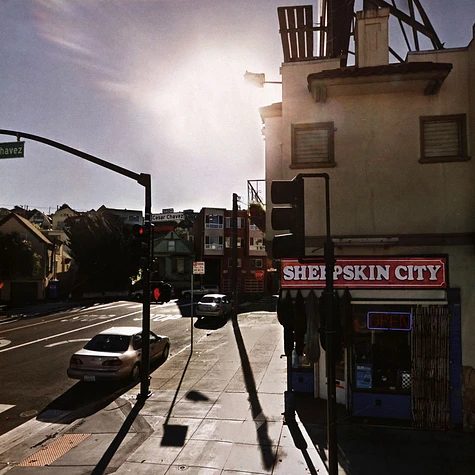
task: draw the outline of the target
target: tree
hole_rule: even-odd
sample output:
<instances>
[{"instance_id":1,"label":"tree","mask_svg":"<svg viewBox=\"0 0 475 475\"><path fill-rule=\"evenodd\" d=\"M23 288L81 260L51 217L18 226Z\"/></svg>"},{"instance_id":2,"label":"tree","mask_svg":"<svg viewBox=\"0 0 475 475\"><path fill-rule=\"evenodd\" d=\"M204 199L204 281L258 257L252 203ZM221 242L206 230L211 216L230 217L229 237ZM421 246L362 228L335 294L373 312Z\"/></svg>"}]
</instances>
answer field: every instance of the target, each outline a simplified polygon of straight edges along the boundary
<instances>
[{"instance_id":1,"label":"tree","mask_svg":"<svg viewBox=\"0 0 475 475\"><path fill-rule=\"evenodd\" d=\"M9 233L0 233L0 276L3 278L13 278L30 277L38 273L41 268L41 256L33 251L30 242L23 239L18 231Z\"/></svg>"},{"instance_id":2,"label":"tree","mask_svg":"<svg viewBox=\"0 0 475 475\"><path fill-rule=\"evenodd\" d=\"M138 264L131 254L132 235L130 226L125 225L121 218L107 210L100 213L92 212L82 215L68 218L65 230L69 240L68 244L73 258L78 266L78 285L82 285L85 289L98 291L126 289L130 282L130 277L136 275L138 271Z\"/></svg>"}]
</instances>

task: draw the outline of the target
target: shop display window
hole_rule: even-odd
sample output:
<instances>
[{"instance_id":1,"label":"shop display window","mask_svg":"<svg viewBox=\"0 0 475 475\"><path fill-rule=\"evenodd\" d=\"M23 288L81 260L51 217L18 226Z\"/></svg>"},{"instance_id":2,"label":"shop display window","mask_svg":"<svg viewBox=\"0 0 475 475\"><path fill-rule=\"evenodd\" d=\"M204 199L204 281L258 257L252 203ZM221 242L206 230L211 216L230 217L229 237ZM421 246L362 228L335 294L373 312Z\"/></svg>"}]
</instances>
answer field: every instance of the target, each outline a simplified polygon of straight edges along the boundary
<instances>
[{"instance_id":1,"label":"shop display window","mask_svg":"<svg viewBox=\"0 0 475 475\"><path fill-rule=\"evenodd\" d=\"M411 389L411 341L412 313L410 308L400 306L400 308L380 306L354 306L353 311L353 322L354 326L352 350L352 383L354 391L401 394L409 394Z\"/></svg>"}]
</instances>

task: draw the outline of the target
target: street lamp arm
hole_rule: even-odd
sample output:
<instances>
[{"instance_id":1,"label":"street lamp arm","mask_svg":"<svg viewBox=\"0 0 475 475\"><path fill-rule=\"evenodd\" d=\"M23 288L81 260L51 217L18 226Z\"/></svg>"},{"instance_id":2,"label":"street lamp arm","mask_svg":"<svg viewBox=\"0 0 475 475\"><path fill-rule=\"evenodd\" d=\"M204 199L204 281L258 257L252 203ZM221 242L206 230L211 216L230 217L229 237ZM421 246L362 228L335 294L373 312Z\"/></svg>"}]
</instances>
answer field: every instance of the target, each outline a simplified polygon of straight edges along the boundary
<instances>
[{"instance_id":1,"label":"street lamp arm","mask_svg":"<svg viewBox=\"0 0 475 475\"><path fill-rule=\"evenodd\" d=\"M264 73L254 73L247 71L246 71L243 77L248 82L259 88L263 88L264 84L282 84L282 82L280 81L266 81Z\"/></svg>"},{"instance_id":2,"label":"street lamp arm","mask_svg":"<svg viewBox=\"0 0 475 475\"><path fill-rule=\"evenodd\" d=\"M47 138L27 133L16 131L0 129L0 135L11 135L17 137L17 139L24 138L39 142L64 151L77 156L91 162L125 176L133 179L143 186L146 186L146 179L144 174L139 174L94 156Z\"/></svg>"}]
</instances>

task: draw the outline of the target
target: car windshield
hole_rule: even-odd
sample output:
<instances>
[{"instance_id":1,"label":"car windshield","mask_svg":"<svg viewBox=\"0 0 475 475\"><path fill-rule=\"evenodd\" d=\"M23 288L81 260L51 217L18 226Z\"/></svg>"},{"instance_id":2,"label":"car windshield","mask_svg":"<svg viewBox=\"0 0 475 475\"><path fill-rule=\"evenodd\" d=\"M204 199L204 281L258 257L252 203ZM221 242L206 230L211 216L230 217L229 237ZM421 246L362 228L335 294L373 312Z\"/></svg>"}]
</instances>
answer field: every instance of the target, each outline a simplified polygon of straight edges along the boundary
<instances>
[{"instance_id":1,"label":"car windshield","mask_svg":"<svg viewBox=\"0 0 475 475\"><path fill-rule=\"evenodd\" d=\"M203 297L200 301L200 303L219 303L220 300L219 297Z\"/></svg>"},{"instance_id":2,"label":"car windshield","mask_svg":"<svg viewBox=\"0 0 475 475\"><path fill-rule=\"evenodd\" d=\"M128 349L130 340L130 336L122 335L99 334L94 337L86 344L84 348L88 350L94 351L113 352L123 352Z\"/></svg>"}]
</instances>

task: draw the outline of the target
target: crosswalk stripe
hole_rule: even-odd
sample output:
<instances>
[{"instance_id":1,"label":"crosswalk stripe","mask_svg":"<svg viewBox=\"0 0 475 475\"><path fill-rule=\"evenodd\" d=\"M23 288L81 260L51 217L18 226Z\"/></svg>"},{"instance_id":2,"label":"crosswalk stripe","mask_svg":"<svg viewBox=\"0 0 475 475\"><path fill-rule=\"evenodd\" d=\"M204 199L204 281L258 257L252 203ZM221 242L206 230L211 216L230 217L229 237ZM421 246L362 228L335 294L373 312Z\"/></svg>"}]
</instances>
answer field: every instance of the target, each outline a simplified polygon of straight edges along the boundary
<instances>
[{"instance_id":1,"label":"crosswalk stripe","mask_svg":"<svg viewBox=\"0 0 475 475\"><path fill-rule=\"evenodd\" d=\"M8 410L13 407L14 407L14 405L2 404L0 404L0 413L4 412Z\"/></svg>"}]
</instances>

